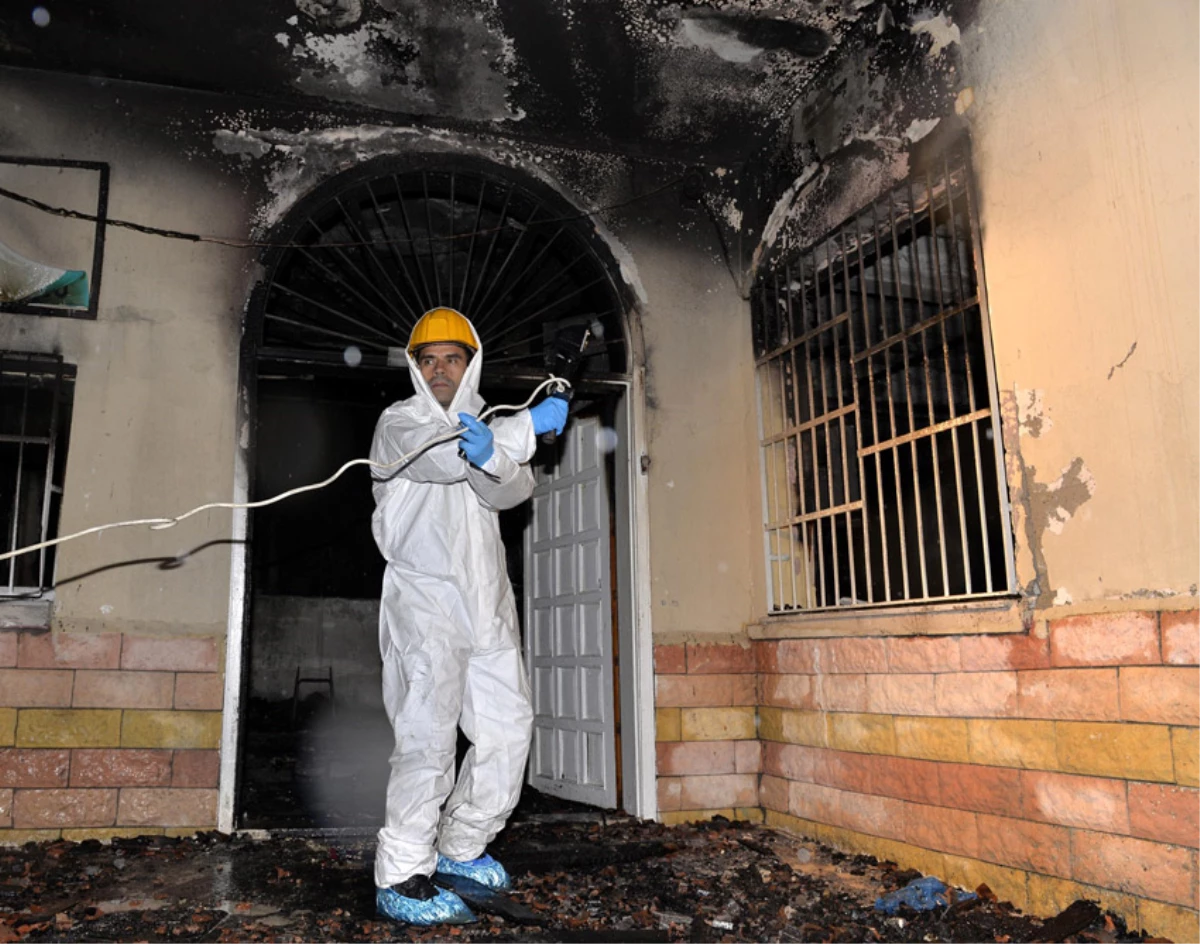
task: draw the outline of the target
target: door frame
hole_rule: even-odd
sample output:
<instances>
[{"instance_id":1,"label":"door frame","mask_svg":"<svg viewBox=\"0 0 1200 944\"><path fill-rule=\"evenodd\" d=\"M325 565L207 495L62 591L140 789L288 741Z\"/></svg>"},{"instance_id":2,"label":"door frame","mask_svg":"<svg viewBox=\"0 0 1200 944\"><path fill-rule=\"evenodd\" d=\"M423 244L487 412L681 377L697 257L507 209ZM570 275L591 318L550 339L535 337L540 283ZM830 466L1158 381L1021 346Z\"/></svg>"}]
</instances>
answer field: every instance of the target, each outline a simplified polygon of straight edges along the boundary
<instances>
[{"instance_id":1,"label":"door frame","mask_svg":"<svg viewBox=\"0 0 1200 944\"><path fill-rule=\"evenodd\" d=\"M644 368L634 365L631 380L611 381L612 388L621 390L616 412L618 443L626 443L625 455L617 457L613 499L616 517L618 599L622 773L622 809L641 819L657 818L653 651L650 601L648 483L641 458L646 455L645 388ZM250 511L239 508L232 511L232 536L218 802L218 830L229 834L235 831L235 808L246 644L249 618L249 562L246 544ZM242 503L249 501L249 481L253 443L254 395L252 391L255 367L243 360L239 387L233 477L233 502Z\"/></svg>"}]
</instances>

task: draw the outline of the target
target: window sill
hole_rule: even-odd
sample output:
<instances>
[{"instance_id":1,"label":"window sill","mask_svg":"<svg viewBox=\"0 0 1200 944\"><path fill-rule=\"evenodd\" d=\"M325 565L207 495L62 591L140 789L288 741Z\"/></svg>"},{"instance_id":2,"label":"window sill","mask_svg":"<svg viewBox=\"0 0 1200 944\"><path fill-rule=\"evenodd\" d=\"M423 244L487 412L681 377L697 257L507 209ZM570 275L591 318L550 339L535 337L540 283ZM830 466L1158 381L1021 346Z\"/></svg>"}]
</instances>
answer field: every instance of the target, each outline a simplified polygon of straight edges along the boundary
<instances>
[{"instance_id":1,"label":"window sill","mask_svg":"<svg viewBox=\"0 0 1200 944\"><path fill-rule=\"evenodd\" d=\"M956 635L1018 633L1026 631L1025 609L1019 596L1007 596L970 602L871 609L867 608L772 616L748 626L749 638L759 640L824 637L870 636Z\"/></svg>"},{"instance_id":2,"label":"window sill","mask_svg":"<svg viewBox=\"0 0 1200 944\"><path fill-rule=\"evenodd\" d=\"M0 632L28 629L44 630L50 627L52 600L10 600L0 599Z\"/></svg>"}]
</instances>

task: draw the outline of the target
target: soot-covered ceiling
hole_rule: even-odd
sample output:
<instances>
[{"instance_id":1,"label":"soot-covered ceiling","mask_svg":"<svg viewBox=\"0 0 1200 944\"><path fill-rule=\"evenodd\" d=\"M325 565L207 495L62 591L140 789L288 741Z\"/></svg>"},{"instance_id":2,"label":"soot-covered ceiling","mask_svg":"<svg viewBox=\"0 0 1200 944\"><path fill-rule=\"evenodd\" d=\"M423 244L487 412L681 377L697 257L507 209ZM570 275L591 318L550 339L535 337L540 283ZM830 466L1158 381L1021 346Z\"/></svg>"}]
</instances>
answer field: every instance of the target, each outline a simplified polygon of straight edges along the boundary
<instances>
[{"instance_id":1,"label":"soot-covered ceiling","mask_svg":"<svg viewBox=\"0 0 1200 944\"><path fill-rule=\"evenodd\" d=\"M738 160L779 135L795 101L837 55L856 26L872 30L887 6L882 0L730 0L709 4L647 0L211 0L200 3L124 0L60 3L48 0L9 3L0 21L0 64L295 102L303 108L342 108L460 127L501 124L506 133L568 145L618 149L692 160Z\"/></svg>"}]
</instances>

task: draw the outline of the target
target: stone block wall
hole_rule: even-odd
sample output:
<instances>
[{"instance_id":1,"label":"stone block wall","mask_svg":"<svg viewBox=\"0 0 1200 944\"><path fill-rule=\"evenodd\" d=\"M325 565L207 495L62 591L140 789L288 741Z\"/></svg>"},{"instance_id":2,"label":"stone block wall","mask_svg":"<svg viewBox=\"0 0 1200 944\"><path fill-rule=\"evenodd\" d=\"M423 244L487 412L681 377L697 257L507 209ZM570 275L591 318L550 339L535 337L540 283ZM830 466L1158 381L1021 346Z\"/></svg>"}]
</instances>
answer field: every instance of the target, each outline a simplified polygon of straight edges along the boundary
<instances>
[{"instance_id":1,"label":"stone block wall","mask_svg":"<svg viewBox=\"0 0 1200 944\"><path fill-rule=\"evenodd\" d=\"M59 838L76 840L159 833L178 835L215 827L223 692L220 640L213 638L175 638L51 633L44 631L0 631L0 844Z\"/></svg>"},{"instance_id":2,"label":"stone block wall","mask_svg":"<svg viewBox=\"0 0 1200 944\"><path fill-rule=\"evenodd\" d=\"M655 647L656 695L657 781L660 818L668 823L708 818L720 814L729 818L762 819L759 796L761 748L757 732L757 669L754 650L747 645L682 643Z\"/></svg>"},{"instance_id":3,"label":"stone block wall","mask_svg":"<svg viewBox=\"0 0 1200 944\"><path fill-rule=\"evenodd\" d=\"M759 695L757 718L761 769L758 796L767 823L845 849L886 858L969 888L986 882L1000 897L1031 913L1054 914L1079 897L1096 899L1135 926L1177 941L1200 940L1197 916L1200 809L1197 726L1200 721L1200 635L1196 611L1119 613L1052 620L1030 635L822 638L758 641L753 644ZM748 752L747 657L730 655L737 647L712 647L724 654L720 674L706 674L705 646L658 646L659 800L666 821L726 813L753 793L729 747Z\"/></svg>"}]
</instances>

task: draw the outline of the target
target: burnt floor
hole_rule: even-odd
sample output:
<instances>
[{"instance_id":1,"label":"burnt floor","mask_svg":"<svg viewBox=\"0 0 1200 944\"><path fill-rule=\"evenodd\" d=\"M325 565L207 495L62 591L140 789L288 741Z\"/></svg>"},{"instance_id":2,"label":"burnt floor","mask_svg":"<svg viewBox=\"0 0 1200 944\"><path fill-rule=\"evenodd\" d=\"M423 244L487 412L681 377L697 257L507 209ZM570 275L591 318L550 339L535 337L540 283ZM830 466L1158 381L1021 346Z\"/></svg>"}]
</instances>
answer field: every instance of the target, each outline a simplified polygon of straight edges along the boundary
<instances>
[{"instance_id":1,"label":"burnt floor","mask_svg":"<svg viewBox=\"0 0 1200 944\"><path fill-rule=\"evenodd\" d=\"M534 795L490 850L514 872L513 902L523 915L482 914L472 926L412 929L379 919L375 914L372 876L373 842L367 838L278 836L264 840L208 834L185 840L160 837L85 843L52 842L0 850L0 944L16 941L383 941L387 940L592 941L1141 941L1093 906L1078 906L1057 925L1020 915L988 894L933 911L888 917L872 908L876 898L917 876L865 857L848 857L754 824L724 822L672 827L584 810L551 810Z\"/></svg>"}]
</instances>

